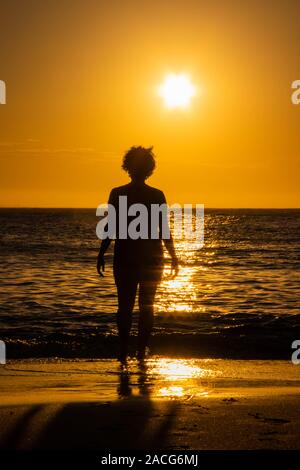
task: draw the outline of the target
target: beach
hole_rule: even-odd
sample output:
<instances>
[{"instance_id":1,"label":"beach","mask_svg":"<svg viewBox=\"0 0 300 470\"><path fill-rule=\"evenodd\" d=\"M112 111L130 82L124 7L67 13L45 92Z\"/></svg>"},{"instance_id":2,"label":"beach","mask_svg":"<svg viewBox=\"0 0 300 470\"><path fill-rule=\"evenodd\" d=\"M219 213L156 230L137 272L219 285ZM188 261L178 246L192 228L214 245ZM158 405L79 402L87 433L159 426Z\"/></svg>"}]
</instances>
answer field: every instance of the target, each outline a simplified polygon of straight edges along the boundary
<instances>
[{"instance_id":1,"label":"beach","mask_svg":"<svg viewBox=\"0 0 300 470\"><path fill-rule=\"evenodd\" d=\"M243 361L203 359L176 359L158 356L149 359L142 368L135 359L130 361L127 370L121 370L116 360L38 360L12 361L0 368L0 448L8 450L59 450L168 449L179 450L298 449L300 437L300 383L299 368L287 361Z\"/></svg>"},{"instance_id":2,"label":"beach","mask_svg":"<svg viewBox=\"0 0 300 470\"><path fill-rule=\"evenodd\" d=\"M176 249L182 264L176 280L168 278L169 262L167 257L164 276L156 297L154 327L150 344L151 355L142 368L135 359L138 319L138 310L134 310L129 351L130 359L127 370L121 370L116 358L119 346L116 321L117 299L112 270L112 251L107 252L105 277L99 279L95 266L98 244L94 234L96 218L93 210L27 209L29 210L0 210L2 241L0 252L4 260L0 268L4 290L0 297L1 339L6 345L7 364L0 367L0 449L98 450L147 449L181 450L280 449L299 449L300 367L291 363L292 345L298 336L300 321L298 295L297 262L298 239L294 236L299 228L299 211L285 210L207 210L206 215L205 246L199 250L183 240L176 241ZM15 223L20 229L13 237Z\"/></svg>"}]
</instances>

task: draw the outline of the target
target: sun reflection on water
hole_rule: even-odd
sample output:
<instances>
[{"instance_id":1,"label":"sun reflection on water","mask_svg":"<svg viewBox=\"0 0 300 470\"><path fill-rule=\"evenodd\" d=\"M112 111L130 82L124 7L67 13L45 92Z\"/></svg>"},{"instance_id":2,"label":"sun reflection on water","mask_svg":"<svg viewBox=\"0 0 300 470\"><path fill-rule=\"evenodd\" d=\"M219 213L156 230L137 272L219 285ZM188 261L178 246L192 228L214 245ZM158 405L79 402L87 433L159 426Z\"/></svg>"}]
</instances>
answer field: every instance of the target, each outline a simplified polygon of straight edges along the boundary
<instances>
[{"instance_id":1,"label":"sun reflection on water","mask_svg":"<svg viewBox=\"0 0 300 470\"><path fill-rule=\"evenodd\" d=\"M176 279L168 278L168 274L166 269L166 275L162 282L161 288L163 292L168 291L168 296L158 294L156 300L156 311L175 312L184 312L182 311L192 312L197 298L197 291L193 279L195 272L195 266L182 266Z\"/></svg>"}]
</instances>

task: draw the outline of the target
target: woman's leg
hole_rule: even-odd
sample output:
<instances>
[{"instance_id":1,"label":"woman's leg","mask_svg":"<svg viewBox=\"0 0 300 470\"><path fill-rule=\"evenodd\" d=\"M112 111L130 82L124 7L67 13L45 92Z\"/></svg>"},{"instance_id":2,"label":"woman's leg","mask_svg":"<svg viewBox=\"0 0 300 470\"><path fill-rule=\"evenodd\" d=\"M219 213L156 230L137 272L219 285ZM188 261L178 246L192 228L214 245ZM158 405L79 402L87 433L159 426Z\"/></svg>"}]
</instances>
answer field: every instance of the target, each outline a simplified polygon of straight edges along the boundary
<instances>
[{"instance_id":1,"label":"woman's leg","mask_svg":"<svg viewBox=\"0 0 300 470\"><path fill-rule=\"evenodd\" d=\"M138 279L134 272L128 272L128 270L123 270L119 269L114 271L118 296L118 300L117 323L120 342L120 361L125 363L128 352L128 346L131 327L132 319L132 313L134 306L138 282Z\"/></svg>"},{"instance_id":2,"label":"woman's leg","mask_svg":"<svg viewBox=\"0 0 300 470\"><path fill-rule=\"evenodd\" d=\"M145 355L145 350L148 345L151 333L153 327L154 311L153 305L157 288L161 280L161 269L156 268L143 273L139 285L139 309L138 342L138 355L140 359L143 359Z\"/></svg>"}]
</instances>

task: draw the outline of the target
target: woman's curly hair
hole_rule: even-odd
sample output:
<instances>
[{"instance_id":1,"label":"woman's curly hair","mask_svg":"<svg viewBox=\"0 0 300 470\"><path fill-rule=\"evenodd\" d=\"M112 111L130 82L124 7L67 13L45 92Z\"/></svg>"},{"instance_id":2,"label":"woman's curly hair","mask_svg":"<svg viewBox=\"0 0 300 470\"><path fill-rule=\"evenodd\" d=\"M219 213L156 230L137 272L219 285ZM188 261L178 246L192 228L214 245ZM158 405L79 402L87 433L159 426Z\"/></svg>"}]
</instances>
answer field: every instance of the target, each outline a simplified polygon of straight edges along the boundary
<instances>
[{"instance_id":1,"label":"woman's curly hair","mask_svg":"<svg viewBox=\"0 0 300 470\"><path fill-rule=\"evenodd\" d=\"M152 152L153 147L146 148L141 146L132 146L126 153L123 158L122 168L128 173L131 177L136 178L136 177L145 179L149 177L153 172L156 165L155 161L155 157L153 151Z\"/></svg>"}]
</instances>

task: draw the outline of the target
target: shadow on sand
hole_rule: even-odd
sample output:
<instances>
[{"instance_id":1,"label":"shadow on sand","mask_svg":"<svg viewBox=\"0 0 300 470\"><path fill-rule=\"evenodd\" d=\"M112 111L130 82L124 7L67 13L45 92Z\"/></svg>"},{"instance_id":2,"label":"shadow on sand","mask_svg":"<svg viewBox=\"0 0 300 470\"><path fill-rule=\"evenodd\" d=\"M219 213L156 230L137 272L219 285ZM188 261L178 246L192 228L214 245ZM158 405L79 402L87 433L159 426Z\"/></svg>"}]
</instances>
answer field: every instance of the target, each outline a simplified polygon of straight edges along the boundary
<instances>
[{"instance_id":1,"label":"shadow on sand","mask_svg":"<svg viewBox=\"0 0 300 470\"><path fill-rule=\"evenodd\" d=\"M174 401L156 401L151 399L146 370L140 369L138 376L138 394L134 394L130 374L125 371L120 371L119 378L118 391L119 399L111 402L88 402L70 403L60 406L54 413L50 413L51 406L32 406L15 424L0 446L5 449L55 449L60 450L79 449L91 449L95 450L108 449L157 449L171 446L169 439L170 430L177 413L178 404ZM36 427L36 414L46 407L50 410L44 414L42 427L39 423L38 433Z\"/></svg>"}]
</instances>

